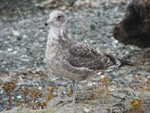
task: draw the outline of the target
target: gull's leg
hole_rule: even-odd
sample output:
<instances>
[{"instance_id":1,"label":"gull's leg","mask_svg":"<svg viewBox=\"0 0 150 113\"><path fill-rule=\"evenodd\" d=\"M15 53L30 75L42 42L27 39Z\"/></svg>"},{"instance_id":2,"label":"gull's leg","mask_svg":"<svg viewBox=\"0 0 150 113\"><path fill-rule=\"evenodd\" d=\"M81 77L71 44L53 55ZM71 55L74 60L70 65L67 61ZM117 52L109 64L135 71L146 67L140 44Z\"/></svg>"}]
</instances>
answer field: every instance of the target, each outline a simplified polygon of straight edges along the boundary
<instances>
[{"instance_id":1,"label":"gull's leg","mask_svg":"<svg viewBox=\"0 0 150 113\"><path fill-rule=\"evenodd\" d=\"M73 80L73 94L72 98L73 96L72 104L75 104L76 98L77 85L77 81Z\"/></svg>"},{"instance_id":2,"label":"gull's leg","mask_svg":"<svg viewBox=\"0 0 150 113\"><path fill-rule=\"evenodd\" d=\"M66 96L63 98L61 98L61 101L71 101L73 102L69 105L71 105L75 104L76 95L77 85L77 81L74 80L72 81L73 85L73 95L70 97Z\"/></svg>"}]
</instances>

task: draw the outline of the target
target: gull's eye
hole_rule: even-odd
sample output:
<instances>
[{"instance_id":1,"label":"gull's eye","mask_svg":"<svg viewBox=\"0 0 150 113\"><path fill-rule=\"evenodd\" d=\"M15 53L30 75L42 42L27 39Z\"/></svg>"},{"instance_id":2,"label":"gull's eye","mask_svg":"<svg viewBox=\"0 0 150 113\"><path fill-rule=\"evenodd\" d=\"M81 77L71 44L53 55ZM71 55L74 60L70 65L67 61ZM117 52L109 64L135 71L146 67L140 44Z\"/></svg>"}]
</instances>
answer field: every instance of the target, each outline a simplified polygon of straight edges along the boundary
<instances>
[{"instance_id":1,"label":"gull's eye","mask_svg":"<svg viewBox=\"0 0 150 113\"><path fill-rule=\"evenodd\" d=\"M63 15L59 15L59 16L56 18L60 20L61 19L65 17Z\"/></svg>"}]
</instances>

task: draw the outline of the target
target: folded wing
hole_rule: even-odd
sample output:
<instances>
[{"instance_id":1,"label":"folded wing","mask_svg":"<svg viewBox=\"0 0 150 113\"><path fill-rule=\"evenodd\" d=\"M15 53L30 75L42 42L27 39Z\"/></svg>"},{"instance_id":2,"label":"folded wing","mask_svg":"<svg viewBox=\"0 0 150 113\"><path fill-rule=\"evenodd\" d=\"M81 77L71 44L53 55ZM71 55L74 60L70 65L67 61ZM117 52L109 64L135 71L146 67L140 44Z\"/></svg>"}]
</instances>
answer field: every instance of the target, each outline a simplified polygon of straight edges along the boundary
<instances>
[{"instance_id":1,"label":"folded wing","mask_svg":"<svg viewBox=\"0 0 150 113\"><path fill-rule=\"evenodd\" d=\"M118 68L121 64L121 62L116 58L110 55L108 55L104 53L100 53L91 47L86 45L84 45L80 43L76 43L72 45L69 49L69 55L66 59L72 66L77 67L83 67L87 68L91 70L97 70L106 69L112 66L118 66Z\"/></svg>"}]
</instances>

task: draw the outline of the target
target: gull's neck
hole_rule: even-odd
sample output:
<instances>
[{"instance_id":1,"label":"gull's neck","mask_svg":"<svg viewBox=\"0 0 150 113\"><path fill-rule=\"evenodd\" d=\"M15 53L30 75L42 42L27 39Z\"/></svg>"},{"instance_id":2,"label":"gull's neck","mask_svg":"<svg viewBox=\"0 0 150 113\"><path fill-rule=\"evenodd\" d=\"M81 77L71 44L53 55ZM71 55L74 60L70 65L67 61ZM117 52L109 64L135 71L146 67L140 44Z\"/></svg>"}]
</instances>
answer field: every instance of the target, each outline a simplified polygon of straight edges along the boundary
<instances>
[{"instance_id":1,"label":"gull's neck","mask_svg":"<svg viewBox=\"0 0 150 113\"><path fill-rule=\"evenodd\" d=\"M51 26L49 34L49 39L50 37L52 41L53 38L54 40L58 40L60 38L64 38L64 34L66 34L66 24L63 24L61 27Z\"/></svg>"},{"instance_id":2,"label":"gull's neck","mask_svg":"<svg viewBox=\"0 0 150 113\"><path fill-rule=\"evenodd\" d=\"M66 24L60 27L57 27L51 26L48 37L47 45L46 50L46 57L45 55L46 59L50 59L51 58L55 55L56 51L61 51L57 49L61 49L57 46L60 44L58 44L60 40L60 38L64 40L66 40L67 37L65 37L66 33Z\"/></svg>"}]
</instances>

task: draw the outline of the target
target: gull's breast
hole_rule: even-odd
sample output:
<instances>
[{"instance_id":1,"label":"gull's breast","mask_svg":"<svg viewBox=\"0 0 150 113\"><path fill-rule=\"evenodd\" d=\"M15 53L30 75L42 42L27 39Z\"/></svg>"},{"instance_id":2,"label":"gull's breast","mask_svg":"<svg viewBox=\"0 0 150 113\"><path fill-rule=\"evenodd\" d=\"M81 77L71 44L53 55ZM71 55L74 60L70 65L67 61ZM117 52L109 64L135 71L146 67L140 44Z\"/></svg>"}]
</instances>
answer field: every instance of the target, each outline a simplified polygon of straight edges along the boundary
<instances>
[{"instance_id":1,"label":"gull's breast","mask_svg":"<svg viewBox=\"0 0 150 113\"><path fill-rule=\"evenodd\" d=\"M48 67L55 76L66 77L66 75L69 76L70 76L70 74L68 75L68 74L63 68L63 63L62 63L64 56L63 58L64 54L63 51L57 44L57 42L55 45L51 45L49 44L46 50L46 52L45 56L46 62Z\"/></svg>"}]
</instances>

